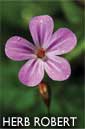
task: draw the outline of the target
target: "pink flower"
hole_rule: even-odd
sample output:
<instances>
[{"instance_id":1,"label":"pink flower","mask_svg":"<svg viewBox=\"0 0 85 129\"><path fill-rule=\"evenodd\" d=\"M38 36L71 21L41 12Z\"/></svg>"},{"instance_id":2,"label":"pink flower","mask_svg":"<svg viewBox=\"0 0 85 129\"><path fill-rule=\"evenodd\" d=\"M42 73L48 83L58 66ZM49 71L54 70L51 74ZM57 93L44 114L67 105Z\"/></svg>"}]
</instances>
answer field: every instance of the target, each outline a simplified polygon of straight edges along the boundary
<instances>
[{"instance_id":1,"label":"pink flower","mask_svg":"<svg viewBox=\"0 0 85 129\"><path fill-rule=\"evenodd\" d=\"M62 57L58 56L69 52L76 46L77 40L75 34L70 30L66 28L62 28L58 29L54 34L53 32L54 24L52 19L51 17L47 15L42 15L44 16L39 16L32 18L29 24L29 28L34 42L34 44L21 37L17 36L14 36L9 39L8 40L5 47L5 52L6 54L10 59L18 61L27 60L27 61L24 65L20 70L19 75L19 79L24 85L31 86L35 86L39 84L42 80L44 77L45 71L49 77L53 80L62 81L68 79L71 73L71 69L69 64L67 60Z\"/></svg>"}]
</instances>

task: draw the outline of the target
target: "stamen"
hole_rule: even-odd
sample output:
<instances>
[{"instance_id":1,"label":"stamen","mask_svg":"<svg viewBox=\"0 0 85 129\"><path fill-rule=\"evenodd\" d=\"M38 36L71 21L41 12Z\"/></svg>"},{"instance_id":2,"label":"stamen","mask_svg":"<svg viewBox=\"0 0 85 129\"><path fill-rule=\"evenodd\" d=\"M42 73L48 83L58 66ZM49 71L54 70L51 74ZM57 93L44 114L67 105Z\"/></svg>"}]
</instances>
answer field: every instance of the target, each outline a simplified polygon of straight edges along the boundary
<instances>
[{"instance_id":1,"label":"stamen","mask_svg":"<svg viewBox=\"0 0 85 129\"><path fill-rule=\"evenodd\" d=\"M42 48L41 48L37 50L37 57L39 58L43 58L45 55L45 50Z\"/></svg>"}]
</instances>

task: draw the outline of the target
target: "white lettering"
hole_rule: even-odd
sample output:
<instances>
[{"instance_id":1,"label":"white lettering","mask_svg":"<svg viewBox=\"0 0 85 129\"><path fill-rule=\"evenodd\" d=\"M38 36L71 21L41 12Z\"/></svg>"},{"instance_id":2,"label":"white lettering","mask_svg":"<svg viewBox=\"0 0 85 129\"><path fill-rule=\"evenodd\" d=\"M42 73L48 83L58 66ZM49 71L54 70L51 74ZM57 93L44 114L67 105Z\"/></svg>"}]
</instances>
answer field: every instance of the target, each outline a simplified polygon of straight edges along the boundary
<instances>
[{"instance_id":1,"label":"white lettering","mask_svg":"<svg viewBox=\"0 0 85 129\"><path fill-rule=\"evenodd\" d=\"M34 117L34 126L39 125L37 126L41 126L39 122L39 118L38 117Z\"/></svg>"},{"instance_id":2,"label":"white lettering","mask_svg":"<svg viewBox=\"0 0 85 129\"><path fill-rule=\"evenodd\" d=\"M47 127L50 123L50 121L48 117L43 117L41 120L41 124L42 126ZM47 124L45 123L44 125L44 120L47 120Z\"/></svg>"},{"instance_id":3,"label":"white lettering","mask_svg":"<svg viewBox=\"0 0 85 129\"><path fill-rule=\"evenodd\" d=\"M51 126L56 126L56 118L55 117L51 117Z\"/></svg>"},{"instance_id":4,"label":"white lettering","mask_svg":"<svg viewBox=\"0 0 85 129\"><path fill-rule=\"evenodd\" d=\"M30 126L30 122L28 117L25 117L25 126Z\"/></svg>"},{"instance_id":5,"label":"white lettering","mask_svg":"<svg viewBox=\"0 0 85 129\"><path fill-rule=\"evenodd\" d=\"M21 126L19 125L24 126L22 122L22 117L18 117L17 120L18 118L17 122L17 126Z\"/></svg>"},{"instance_id":6,"label":"white lettering","mask_svg":"<svg viewBox=\"0 0 85 129\"><path fill-rule=\"evenodd\" d=\"M64 117L64 125L62 126L66 126L67 123L67 126L71 126L69 124L69 118L68 117Z\"/></svg>"},{"instance_id":7,"label":"white lettering","mask_svg":"<svg viewBox=\"0 0 85 129\"><path fill-rule=\"evenodd\" d=\"M3 125L4 127L7 122L8 126L10 126L10 117L8 117L8 120L5 120L5 117L3 117Z\"/></svg>"},{"instance_id":8,"label":"white lettering","mask_svg":"<svg viewBox=\"0 0 85 129\"><path fill-rule=\"evenodd\" d=\"M16 119L16 117L12 117L11 120L11 125L13 126L17 126Z\"/></svg>"},{"instance_id":9,"label":"white lettering","mask_svg":"<svg viewBox=\"0 0 85 129\"><path fill-rule=\"evenodd\" d=\"M75 124L75 119L77 119L77 117L70 117L71 120L72 118L72 126L76 125Z\"/></svg>"},{"instance_id":10,"label":"white lettering","mask_svg":"<svg viewBox=\"0 0 85 129\"><path fill-rule=\"evenodd\" d=\"M58 117L57 120L57 126L63 126L62 121L63 117Z\"/></svg>"}]
</instances>

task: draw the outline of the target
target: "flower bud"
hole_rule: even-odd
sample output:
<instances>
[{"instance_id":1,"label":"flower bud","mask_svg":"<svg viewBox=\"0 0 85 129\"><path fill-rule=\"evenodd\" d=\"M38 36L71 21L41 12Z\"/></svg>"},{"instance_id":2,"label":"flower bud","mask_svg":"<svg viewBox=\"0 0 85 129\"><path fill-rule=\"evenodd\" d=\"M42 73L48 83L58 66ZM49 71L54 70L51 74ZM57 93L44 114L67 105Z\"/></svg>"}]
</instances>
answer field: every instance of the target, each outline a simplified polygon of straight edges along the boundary
<instances>
[{"instance_id":1,"label":"flower bud","mask_svg":"<svg viewBox=\"0 0 85 129\"><path fill-rule=\"evenodd\" d=\"M41 82L39 85L39 90L41 97L42 95L43 100L46 105L49 111L50 106L51 96L51 92L50 88L45 82Z\"/></svg>"}]
</instances>

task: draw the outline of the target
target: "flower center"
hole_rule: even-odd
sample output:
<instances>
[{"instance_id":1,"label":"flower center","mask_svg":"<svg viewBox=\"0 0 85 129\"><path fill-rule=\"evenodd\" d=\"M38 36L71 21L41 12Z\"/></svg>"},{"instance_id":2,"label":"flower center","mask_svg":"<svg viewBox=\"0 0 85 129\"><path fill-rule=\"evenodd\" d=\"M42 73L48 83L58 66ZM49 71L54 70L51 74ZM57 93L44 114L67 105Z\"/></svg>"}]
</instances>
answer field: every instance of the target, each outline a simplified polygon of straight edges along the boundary
<instances>
[{"instance_id":1,"label":"flower center","mask_svg":"<svg viewBox=\"0 0 85 129\"><path fill-rule=\"evenodd\" d=\"M37 57L39 58L43 58L45 55L45 50L43 48L39 48L37 51Z\"/></svg>"}]
</instances>

